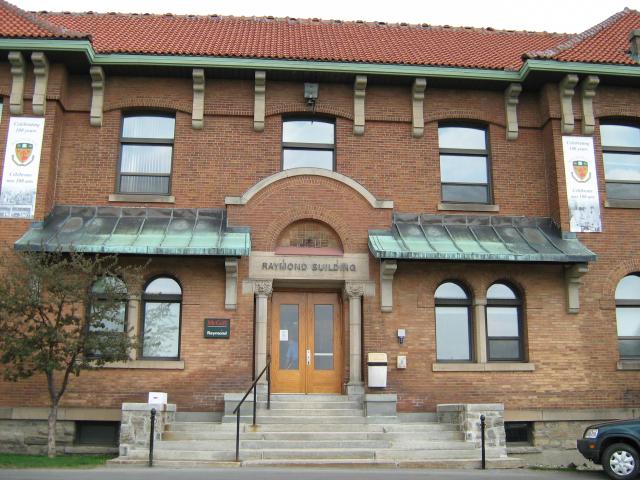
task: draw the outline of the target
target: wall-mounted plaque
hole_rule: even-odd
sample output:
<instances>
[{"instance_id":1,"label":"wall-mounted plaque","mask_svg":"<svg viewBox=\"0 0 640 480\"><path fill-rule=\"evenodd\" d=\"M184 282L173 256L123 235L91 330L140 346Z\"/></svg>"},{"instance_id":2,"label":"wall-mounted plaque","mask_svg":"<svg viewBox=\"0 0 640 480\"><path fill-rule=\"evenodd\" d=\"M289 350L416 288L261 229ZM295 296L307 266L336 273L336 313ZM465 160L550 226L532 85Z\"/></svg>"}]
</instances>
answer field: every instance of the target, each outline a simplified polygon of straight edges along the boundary
<instances>
[{"instance_id":1,"label":"wall-mounted plaque","mask_svg":"<svg viewBox=\"0 0 640 480\"><path fill-rule=\"evenodd\" d=\"M230 319L210 318L204 319L204 338L225 339L230 338Z\"/></svg>"}]
</instances>

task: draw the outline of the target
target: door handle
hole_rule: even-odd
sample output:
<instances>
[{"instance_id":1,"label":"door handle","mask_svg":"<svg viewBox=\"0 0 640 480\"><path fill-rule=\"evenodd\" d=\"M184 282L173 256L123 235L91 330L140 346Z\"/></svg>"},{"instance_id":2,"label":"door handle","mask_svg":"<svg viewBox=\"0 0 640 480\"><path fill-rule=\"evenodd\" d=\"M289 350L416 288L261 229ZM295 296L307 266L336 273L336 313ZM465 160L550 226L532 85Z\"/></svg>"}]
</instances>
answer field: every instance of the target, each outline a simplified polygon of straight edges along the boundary
<instances>
[{"instance_id":1,"label":"door handle","mask_svg":"<svg viewBox=\"0 0 640 480\"><path fill-rule=\"evenodd\" d=\"M311 365L311 353L310 349L307 349L306 352L306 363L307 365Z\"/></svg>"}]
</instances>

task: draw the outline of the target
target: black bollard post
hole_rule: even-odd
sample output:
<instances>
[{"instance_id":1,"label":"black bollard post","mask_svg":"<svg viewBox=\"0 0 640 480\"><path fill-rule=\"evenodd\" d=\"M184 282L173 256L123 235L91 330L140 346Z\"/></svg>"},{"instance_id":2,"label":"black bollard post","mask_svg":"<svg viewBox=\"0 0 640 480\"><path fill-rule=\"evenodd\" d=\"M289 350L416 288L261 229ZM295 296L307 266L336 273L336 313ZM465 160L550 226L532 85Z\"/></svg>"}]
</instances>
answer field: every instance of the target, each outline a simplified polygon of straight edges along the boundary
<instances>
[{"instance_id":1,"label":"black bollard post","mask_svg":"<svg viewBox=\"0 0 640 480\"><path fill-rule=\"evenodd\" d=\"M153 455L154 443L155 429L155 425L156 409L152 407L151 412L150 436L149 445L149 459L148 466L151 467L153 466Z\"/></svg>"},{"instance_id":2,"label":"black bollard post","mask_svg":"<svg viewBox=\"0 0 640 480\"><path fill-rule=\"evenodd\" d=\"M481 467L483 470L486 469L486 464L485 441L485 416L481 414L480 418L481 436Z\"/></svg>"}]
</instances>

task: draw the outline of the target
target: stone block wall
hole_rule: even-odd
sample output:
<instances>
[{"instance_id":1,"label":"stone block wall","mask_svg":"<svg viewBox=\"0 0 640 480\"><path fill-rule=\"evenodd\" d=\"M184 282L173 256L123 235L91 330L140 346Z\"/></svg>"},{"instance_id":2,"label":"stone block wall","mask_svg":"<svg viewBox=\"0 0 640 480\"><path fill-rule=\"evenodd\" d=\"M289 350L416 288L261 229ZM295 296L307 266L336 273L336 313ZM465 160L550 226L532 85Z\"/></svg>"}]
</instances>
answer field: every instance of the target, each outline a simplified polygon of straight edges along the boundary
<instances>
[{"instance_id":1,"label":"stone block wall","mask_svg":"<svg viewBox=\"0 0 640 480\"><path fill-rule=\"evenodd\" d=\"M0 453L13 453L42 455L47 453L48 435L48 420L10 420L2 419L0 422ZM75 422L71 421L58 421L56 428L56 449L59 454L65 453L67 449L73 446L75 435Z\"/></svg>"},{"instance_id":2,"label":"stone block wall","mask_svg":"<svg viewBox=\"0 0 640 480\"><path fill-rule=\"evenodd\" d=\"M160 405L141 403L124 403L122 406L122 416L120 432L120 456L127 456L129 448L147 448L149 444L151 424L151 409L156 408L154 440L159 440L164 430L166 424L175 421L176 404Z\"/></svg>"},{"instance_id":3,"label":"stone block wall","mask_svg":"<svg viewBox=\"0 0 640 480\"><path fill-rule=\"evenodd\" d=\"M467 442L473 442L477 447L481 447L481 416L485 415L485 446L487 450L487 456L496 457L506 457L506 436L504 426L504 404L444 404L437 407L438 421L442 423L452 423L460 426Z\"/></svg>"}]
</instances>

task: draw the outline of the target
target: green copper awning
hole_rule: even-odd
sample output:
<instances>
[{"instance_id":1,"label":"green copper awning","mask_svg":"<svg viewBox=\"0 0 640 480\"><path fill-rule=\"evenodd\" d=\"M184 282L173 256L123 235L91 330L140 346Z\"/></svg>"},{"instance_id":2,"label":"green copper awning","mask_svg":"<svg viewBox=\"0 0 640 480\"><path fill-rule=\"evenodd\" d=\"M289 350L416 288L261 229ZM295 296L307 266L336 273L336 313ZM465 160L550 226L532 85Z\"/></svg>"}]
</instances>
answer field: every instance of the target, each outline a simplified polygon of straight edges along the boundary
<instances>
[{"instance_id":1,"label":"green copper awning","mask_svg":"<svg viewBox=\"0 0 640 480\"><path fill-rule=\"evenodd\" d=\"M491 216L395 214L391 231L369 231L369 248L376 258L393 259L481 261L578 263L595 261L596 255L588 249L576 238L563 238L562 233L550 218L536 217L515 217Z\"/></svg>"},{"instance_id":2,"label":"green copper awning","mask_svg":"<svg viewBox=\"0 0 640 480\"><path fill-rule=\"evenodd\" d=\"M251 248L249 228L228 228L225 209L186 209L77 206L57 206L43 222L34 224L15 244L16 250L55 251L73 251L93 253L110 253L152 255L196 255L219 256L248 256Z\"/></svg>"}]
</instances>

